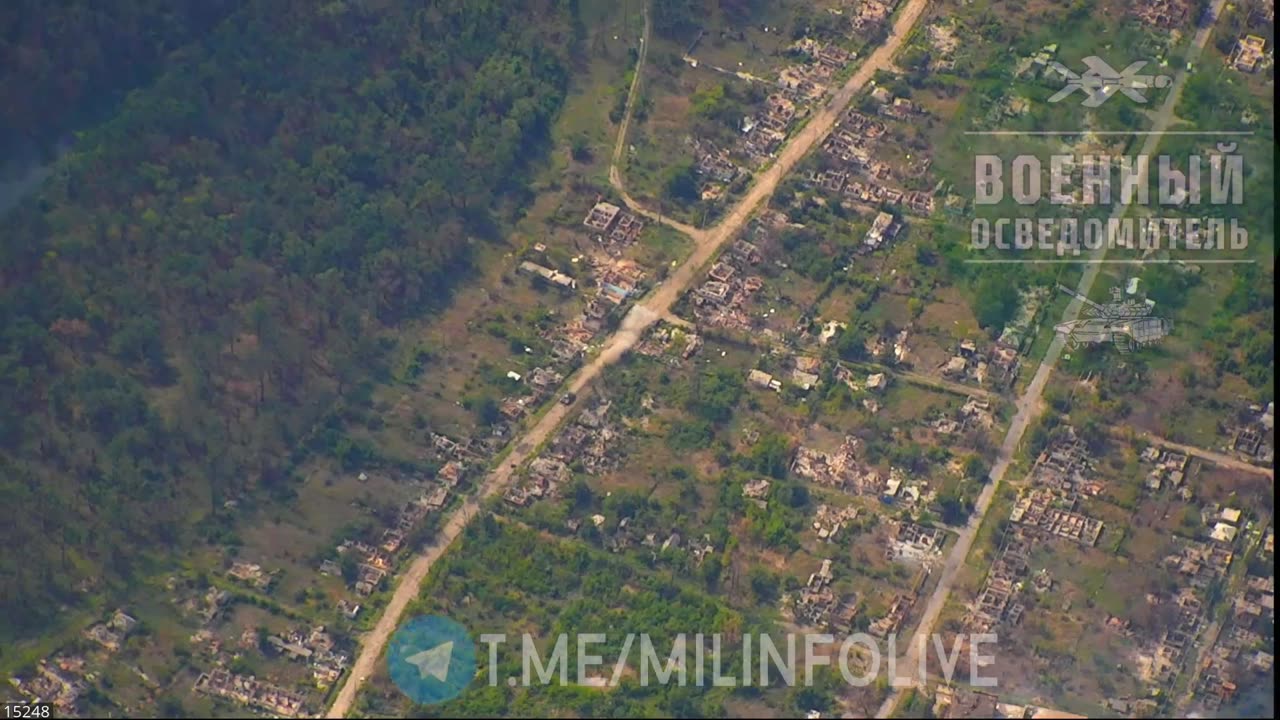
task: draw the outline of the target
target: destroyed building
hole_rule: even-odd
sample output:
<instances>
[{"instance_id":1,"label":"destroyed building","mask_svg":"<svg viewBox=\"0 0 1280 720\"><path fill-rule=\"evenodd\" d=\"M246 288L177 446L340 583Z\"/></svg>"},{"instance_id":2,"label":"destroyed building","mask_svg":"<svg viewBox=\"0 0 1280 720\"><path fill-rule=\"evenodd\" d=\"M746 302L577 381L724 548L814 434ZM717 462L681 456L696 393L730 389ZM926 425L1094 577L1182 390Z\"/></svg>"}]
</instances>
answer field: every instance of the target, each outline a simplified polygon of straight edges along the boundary
<instances>
[{"instance_id":1,"label":"destroyed building","mask_svg":"<svg viewBox=\"0 0 1280 720\"><path fill-rule=\"evenodd\" d=\"M1190 14L1193 3L1189 0L1136 0L1130 8L1131 14L1142 22L1155 27L1168 30L1178 28L1185 25Z\"/></svg>"},{"instance_id":2,"label":"destroyed building","mask_svg":"<svg viewBox=\"0 0 1280 720\"><path fill-rule=\"evenodd\" d=\"M884 25L892 13L897 0L862 0L858 4L852 19L852 29L856 35L869 35Z\"/></svg>"},{"instance_id":3,"label":"destroyed building","mask_svg":"<svg viewBox=\"0 0 1280 720\"><path fill-rule=\"evenodd\" d=\"M1269 63L1265 52L1266 40L1262 37L1255 35L1247 35L1239 39L1229 61L1230 66L1239 71L1252 73Z\"/></svg>"},{"instance_id":4,"label":"destroyed building","mask_svg":"<svg viewBox=\"0 0 1280 720\"><path fill-rule=\"evenodd\" d=\"M798 623L827 630L846 631L850 630L857 611L857 602L855 597L840 599L831 586L834 578L831 559L823 559L820 569L810 575L804 587L799 590L793 604L793 615Z\"/></svg>"},{"instance_id":5,"label":"destroyed building","mask_svg":"<svg viewBox=\"0 0 1280 720\"><path fill-rule=\"evenodd\" d=\"M584 220L583 225L594 231L596 240L605 245L606 251L616 256L622 248L633 243L645 226L644 221L636 215L612 203L600 201L593 206Z\"/></svg>"},{"instance_id":6,"label":"destroyed building","mask_svg":"<svg viewBox=\"0 0 1280 720\"><path fill-rule=\"evenodd\" d=\"M551 285L566 291L576 290L577 284L575 279L556 270L528 261L522 261L519 266L520 272L542 279Z\"/></svg>"},{"instance_id":7,"label":"destroyed building","mask_svg":"<svg viewBox=\"0 0 1280 720\"><path fill-rule=\"evenodd\" d=\"M864 238L864 245L873 250L894 239L898 230L898 224L891 213L885 212L879 212Z\"/></svg>"},{"instance_id":8,"label":"destroyed building","mask_svg":"<svg viewBox=\"0 0 1280 720\"><path fill-rule=\"evenodd\" d=\"M940 555L946 532L939 528L930 527L911 522L903 521L895 523L895 535L888 546L887 557L891 560L918 562L933 559Z\"/></svg>"},{"instance_id":9,"label":"destroyed building","mask_svg":"<svg viewBox=\"0 0 1280 720\"><path fill-rule=\"evenodd\" d=\"M802 446L797 448L790 470L793 475L820 484L858 494L878 494L883 486L879 474L874 470L859 463L858 455L861 442L853 436L847 436L836 453L827 453Z\"/></svg>"},{"instance_id":10,"label":"destroyed building","mask_svg":"<svg viewBox=\"0 0 1280 720\"><path fill-rule=\"evenodd\" d=\"M1032 546L1043 536L1038 530L1013 524L1002 536L996 557L975 600L968 608L964 621L965 632L976 633L990 632L1003 622L1016 626L1025 611L1025 607L1019 599L1023 579L1029 572L1028 559Z\"/></svg>"},{"instance_id":11,"label":"destroyed building","mask_svg":"<svg viewBox=\"0 0 1280 720\"><path fill-rule=\"evenodd\" d=\"M111 652L119 650L122 643L137 627L138 621L118 608L107 621L93 625L85 631L85 637L92 640Z\"/></svg>"},{"instance_id":12,"label":"destroyed building","mask_svg":"<svg viewBox=\"0 0 1280 720\"><path fill-rule=\"evenodd\" d=\"M222 698L259 710L283 717L293 717L299 715L303 708L303 697L271 683L260 681L250 675L236 675L225 669L217 668L199 676L193 688L196 692Z\"/></svg>"},{"instance_id":13,"label":"destroyed building","mask_svg":"<svg viewBox=\"0 0 1280 720\"><path fill-rule=\"evenodd\" d=\"M844 527L858 516L858 509L849 505L838 509L825 504L817 506L811 525L820 541L834 542Z\"/></svg>"}]
</instances>

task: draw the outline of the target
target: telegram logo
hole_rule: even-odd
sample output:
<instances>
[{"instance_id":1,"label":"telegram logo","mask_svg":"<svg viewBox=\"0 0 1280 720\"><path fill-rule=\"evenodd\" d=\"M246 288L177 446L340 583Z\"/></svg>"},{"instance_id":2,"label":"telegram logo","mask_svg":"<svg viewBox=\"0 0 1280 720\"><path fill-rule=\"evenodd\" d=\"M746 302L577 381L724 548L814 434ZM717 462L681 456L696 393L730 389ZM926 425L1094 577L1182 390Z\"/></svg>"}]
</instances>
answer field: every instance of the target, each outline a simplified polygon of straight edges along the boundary
<instances>
[{"instance_id":1,"label":"telegram logo","mask_svg":"<svg viewBox=\"0 0 1280 720\"><path fill-rule=\"evenodd\" d=\"M466 688L474 678L477 666L475 645L467 631L463 626L449 619L437 616L421 616L410 621L397 630L390 643L387 654L389 674L398 688L418 704L435 704L454 698Z\"/></svg>"}]
</instances>

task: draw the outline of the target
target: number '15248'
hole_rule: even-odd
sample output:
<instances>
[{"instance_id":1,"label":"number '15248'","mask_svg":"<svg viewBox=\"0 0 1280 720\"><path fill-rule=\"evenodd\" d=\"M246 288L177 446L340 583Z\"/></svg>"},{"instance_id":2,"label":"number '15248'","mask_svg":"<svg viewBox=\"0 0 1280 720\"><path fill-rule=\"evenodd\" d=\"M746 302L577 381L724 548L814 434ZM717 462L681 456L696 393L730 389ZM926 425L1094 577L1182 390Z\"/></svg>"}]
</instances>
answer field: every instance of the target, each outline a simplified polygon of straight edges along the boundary
<instances>
[{"instance_id":1,"label":"number '15248'","mask_svg":"<svg viewBox=\"0 0 1280 720\"><path fill-rule=\"evenodd\" d=\"M5 702L3 706L3 714L0 720L45 720L53 717L52 706L48 703L15 703Z\"/></svg>"}]
</instances>

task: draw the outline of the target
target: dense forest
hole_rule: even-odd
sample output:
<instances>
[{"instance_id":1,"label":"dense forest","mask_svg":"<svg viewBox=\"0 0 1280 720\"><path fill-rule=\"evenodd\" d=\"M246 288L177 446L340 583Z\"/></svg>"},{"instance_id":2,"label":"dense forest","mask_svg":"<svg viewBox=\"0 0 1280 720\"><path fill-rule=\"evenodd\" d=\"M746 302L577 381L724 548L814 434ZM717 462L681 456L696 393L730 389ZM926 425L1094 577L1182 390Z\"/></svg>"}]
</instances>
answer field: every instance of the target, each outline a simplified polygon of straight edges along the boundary
<instances>
[{"instance_id":1,"label":"dense forest","mask_svg":"<svg viewBox=\"0 0 1280 720\"><path fill-rule=\"evenodd\" d=\"M10 0L0 5L0 148L6 143L24 141L46 144L108 110L127 91L148 82L162 67L167 54L207 33L245 0L129 0L125 2L49 2L45 0Z\"/></svg>"},{"instance_id":2,"label":"dense forest","mask_svg":"<svg viewBox=\"0 0 1280 720\"><path fill-rule=\"evenodd\" d=\"M130 93L108 120L84 132L41 190L4 219L0 263L0 506L9 511L0 539L0 638L37 631L89 582L120 584L144 568L149 552L172 554L213 510L251 487L287 485L296 451L317 435L330 442L341 433L323 419L343 397L368 387L370 371L390 343L384 330L447 302L452 281L465 276L473 244L495 236L505 198L520 200L529 164L547 151L550 125L565 99L577 0L428 0L419 3L394 0L245 0L214 29L168 56L155 80ZM111 58L144 62L162 49L157 28L140 48L125 39L100 39L99 51L74 53L75 28L92 27L93 3L73 3L82 8L48 31L14 32L11 16L40 15L17 7L5 9L8 53L46 52L50 76L93 80ZM5 75L4 93L31 93L47 104L34 107L6 97L6 122L27 129L79 101L73 87L60 96L42 95ZM175 22L194 28L231 3L201 2ZM30 62L15 69L29 84ZM15 36L44 39L15 45Z\"/></svg>"}]
</instances>

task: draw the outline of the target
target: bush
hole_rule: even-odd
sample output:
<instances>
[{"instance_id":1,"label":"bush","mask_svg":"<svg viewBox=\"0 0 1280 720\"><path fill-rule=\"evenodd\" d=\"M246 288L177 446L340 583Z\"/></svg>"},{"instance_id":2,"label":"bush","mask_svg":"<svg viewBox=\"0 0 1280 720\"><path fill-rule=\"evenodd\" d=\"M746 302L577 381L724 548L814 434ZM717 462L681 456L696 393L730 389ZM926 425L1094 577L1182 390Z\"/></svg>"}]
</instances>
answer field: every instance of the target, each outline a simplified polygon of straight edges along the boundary
<instances>
[{"instance_id":1,"label":"bush","mask_svg":"<svg viewBox=\"0 0 1280 720\"><path fill-rule=\"evenodd\" d=\"M986 274L978 281L975 291L974 311L979 324L984 328L998 332L1015 316L1018 308L1018 290L1005 279L992 274Z\"/></svg>"},{"instance_id":2,"label":"bush","mask_svg":"<svg viewBox=\"0 0 1280 720\"><path fill-rule=\"evenodd\" d=\"M690 421L678 422L672 427L667 439L669 444L673 449L681 451L689 451L703 449L709 446L714 436L714 432L710 423L702 419L695 419Z\"/></svg>"},{"instance_id":3,"label":"bush","mask_svg":"<svg viewBox=\"0 0 1280 720\"><path fill-rule=\"evenodd\" d=\"M680 203L693 203L700 199L699 185L697 175L691 163L684 163L675 166L669 171L664 182L664 193L670 199Z\"/></svg>"}]
</instances>

